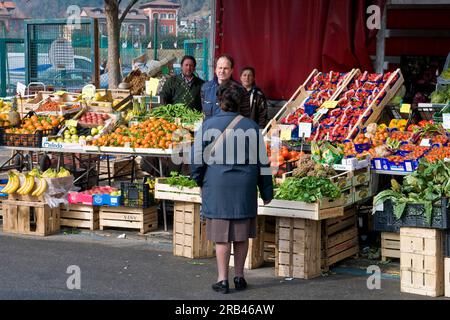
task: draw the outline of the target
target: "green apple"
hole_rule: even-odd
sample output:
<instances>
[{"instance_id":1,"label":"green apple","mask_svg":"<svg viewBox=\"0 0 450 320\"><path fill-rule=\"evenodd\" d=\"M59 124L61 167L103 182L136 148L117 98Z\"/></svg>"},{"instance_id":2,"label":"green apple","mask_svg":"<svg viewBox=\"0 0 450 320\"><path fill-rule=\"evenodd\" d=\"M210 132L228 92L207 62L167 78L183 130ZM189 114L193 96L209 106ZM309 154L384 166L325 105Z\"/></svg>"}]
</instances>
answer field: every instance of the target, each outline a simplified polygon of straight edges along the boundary
<instances>
[{"instance_id":1,"label":"green apple","mask_svg":"<svg viewBox=\"0 0 450 320\"><path fill-rule=\"evenodd\" d=\"M70 127L70 129L69 130L71 135L73 135L77 134L77 130L76 127Z\"/></svg>"},{"instance_id":2,"label":"green apple","mask_svg":"<svg viewBox=\"0 0 450 320\"><path fill-rule=\"evenodd\" d=\"M82 140L86 140L86 136L82 135L80 136L79 137L80 141L82 138Z\"/></svg>"},{"instance_id":3,"label":"green apple","mask_svg":"<svg viewBox=\"0 0 450 320\"><path fill-rule=\"evenodd\" d=\"M64 131L64 135L67 136L71 136L71 134L69 130L65 130L67 131Z\"/></svg>"},{"instance_id":4,"label":"green apple","mask_svg":"<svg viewBox=\"0 0 450 320\"><path fill-rule=\"evenodd\" d=\"M67 138L65 140L64 138L64 143L71 143L71 139Z\"/></svg>"},{"instance_id":5,"label":"green apple","mask_svg":"<svg viewBox=\"0 0 450 320\"><path fill-rule=\"evenodd\" d=\"M97 127L98 132L100 133L104 128L104 126L101 126L101 125Z\"/></svg>"},{"instance_id":6,"label":"green apple","mask_svg":"<svg viewBox=\"0 0 450 320\"><path fill-rule=\"evenodd\" d=\"M64 140L63 138L57 138L57 140L56 141L61 143L65 141Z\"/></svg>"},{"instance_id":7,"label":"green apple","mask_svg":"<svg viewBox=\"0 0 450 320\"><path fill-rule=\"evenodd\" d=\"M92 128L91 131L91 135L94 136L98 134L98 129L96 128Z\"/></svg>"},{"instance_id":8,"label":"green apple","mask_svg":"<svg viewBox=\"0 0 450 320\"><path fill-rule=\"evenodd\" d=\"M86 141L92 141L93 140L93 136L89 135L86 137Z\"/></svg>"},{"instance_id":9,"label":"green apple","mask_svg":"<svg viewBox=\"0 0 450 320\"><path fill-rule=\"evenodd\" d=\"M78 141L79 139L80 138L76 135L72 135L71 139L73 140L71 141Z\"/></svg>"}]
</instances>

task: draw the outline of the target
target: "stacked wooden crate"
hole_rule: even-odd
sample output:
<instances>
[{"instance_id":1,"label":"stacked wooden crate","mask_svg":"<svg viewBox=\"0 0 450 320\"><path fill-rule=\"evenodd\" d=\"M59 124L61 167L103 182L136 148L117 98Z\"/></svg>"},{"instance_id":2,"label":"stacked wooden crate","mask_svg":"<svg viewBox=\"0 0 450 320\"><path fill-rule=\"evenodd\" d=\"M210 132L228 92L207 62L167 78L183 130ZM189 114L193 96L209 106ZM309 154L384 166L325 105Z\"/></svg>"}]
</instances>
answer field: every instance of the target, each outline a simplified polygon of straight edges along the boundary
<instances>
[{"instance_id":1,"label":"stacked wooden crate","mask_svg":"<svg viewBox=\"0 0 450 320\"><path fill-rule=\"evenodd\" d=\"M400 235L399 233L387 232L382 232L381 235L381 253L382 261L386 261L389 258L395 258L400 259Z\"/></svg>"},{"instance_id":2,"label":"stacked wooden crate","mask_svg":"<svg viewBox=\"0 0 450 320\"><path fill-rule=\"evenodd\" d=\"M444 294L444 264L443 231L434 229L400 227L400 251L401 291L403 292L436 297Z\"/></svg>"},{"instance_id":3,"label":"stacked wooden crate","mask_svg":"<svg viewBox=\"0 0 450 320\"><path fill-rule=\"evenodd\" d=\"M265 218L264 243L264 261L269 262L275 262L275 251L276 245L275 247L276 240L275 242L275 237L276 231L275 233L276 225L276 218L271 216L266 216Z\"/></svg>"},{"instance_id":4,"label":"stacked wooden crate","mask_svg":"<svg viewBox=\"0 0 450 320\"><path fill-rule=\"evenodd\" d=\"M323 270L327 271L331 265L357 254L359 251L356 206L345 208L344 216L322 221L321 240L322 247L321 254L321 265Z\"/></svg>"},{"instance_id":5,"label":"stacked wooden crate","mask_svg":"<svg viewBox=\"0 0 450 320\"><path fill-rule=\"evenodd\" d=\"M90 230L99 230L99 207L90 205L80 205L70 204L67 206L61 206L61 226L71 227L78 228L87 228Z\"/></svg>"},{"instance_id":6,"label":"stacked wooden crate","mask_svg":"<svg viewBox=\"0 0 450 320\"><path fill-rule=\"evenodd\" d=\"M138 229L140 234L144 234L150 231L155 231L158 227L158 213L157 206L152 206L148 208L135 208L119 206L121 207L111 207L101 206L99 212L100 230L103 230L107 227L131 229Z\"/></svg>"}]
</instances>

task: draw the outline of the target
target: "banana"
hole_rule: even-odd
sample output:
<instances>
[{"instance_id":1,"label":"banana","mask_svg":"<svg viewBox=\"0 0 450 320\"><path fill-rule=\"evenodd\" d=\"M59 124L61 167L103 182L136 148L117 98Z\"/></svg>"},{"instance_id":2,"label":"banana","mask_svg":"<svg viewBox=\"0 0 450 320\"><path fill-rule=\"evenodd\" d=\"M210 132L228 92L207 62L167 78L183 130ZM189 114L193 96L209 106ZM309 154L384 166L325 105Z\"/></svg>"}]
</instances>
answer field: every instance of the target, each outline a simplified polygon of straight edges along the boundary
<instances>
[{"instance_id":1,"label":"banana","mask_svg":"<svg viewBox=\"0 0 450 320\"><path fill-rule=\"evenodd\" d=\"M9 194L13 194L19 188L20 182L18 175L13 173L13 174L11 178L11 185L8 189L7 191L4 191Z\"/></svg>"},{"instance_id":2,"label":"banana","mask_svg":"<svg viewBox=\"0 0 450 320\"><path fill-rule=\"evenodd\" d=\"M43 194L46 191L47 187L47 182L45 178L40 178L39 182L39 186L38 187L32 194L34 196L39 196Z\"/></svg>"},{"instance_id":3,"label":"banana","mask_svg":"<svg viewBox=\"0 0 450 320\"><path fill-rule=\"evenodd\" d=\"M29 173L25 174L25 181L23 185L17 190L17 192L19 195L23 195L25 194L24 192L28 187L30 183L31 182L29 178L31 176L28 174Z\"/></svg>"},{"instance_id":4,"label":"banana","mask_svg":"<svg viewBox=\"0 0 450 320\"><path fill-rule=\"evenodd\" d=\"M25 195L30 193L33 188L35 184L34 176L32 175L28 175L27 180L28 178L28 183L26 188L24 190L22 194Z\"/></svg>"},{"instance_id":5,"label":"banana","mask_svg":"<svg viewBox=\"0 0 450 320\"><path fill-rule=\"evenodd\" d=\"M2 191L4 193L8 193L8 189L11 188L12 184L13 179L12 181L12 179L13 173L9 173L9 177L8 182L5 186Z\"/></svg>"}]
</instances>

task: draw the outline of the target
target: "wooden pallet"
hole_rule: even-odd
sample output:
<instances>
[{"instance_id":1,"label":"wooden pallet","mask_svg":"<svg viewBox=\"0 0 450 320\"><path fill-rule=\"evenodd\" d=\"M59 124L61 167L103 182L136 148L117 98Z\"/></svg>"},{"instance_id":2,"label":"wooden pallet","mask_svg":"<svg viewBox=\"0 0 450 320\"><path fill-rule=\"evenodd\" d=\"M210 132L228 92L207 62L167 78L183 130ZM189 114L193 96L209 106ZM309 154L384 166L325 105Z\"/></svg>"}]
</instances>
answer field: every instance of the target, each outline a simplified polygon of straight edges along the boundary
<instances>
[{"instance_id":1,"label":"wooden pallet","mask_svg":"<svg viewBox=\"0 0 450 320\"><path fill-rule=\"evenodd\" d=\"M64 226L78 228L87 228L91 230L99 230L99 207L86 205L79 205L69 204L68 207L62 206L61 209L61 226Z\"/></svg>"},{"instance_id":2,"label":"wooden pallet","mask_svg":"<svg viewBox=\"0 0 450 320\"><path fill-rule=\"evenodd\" d=\"M413 228L402 227L400 230L400 262L401 284L401 292L416 294L434 297L442 296L444 293L444 282L443 231L435 229Z\"/></svg>"},{"instance_id":3,"label":"wooden pallet","mask_svg":"<svg viewBox=\"0 0 450 320\"><path fill-rule=\"evenodd\" d=\"M165 200L169 200L182 202L197 203L201 203L202 201L201 196L201 192L199 187L189 188L185 188L187 187L182 188L175 186L170 186L167 182L167 178L157 178L155 186L155 199Z\"/></svg>"},{"instance_id":4,"label":"wooden pallet","mask_svg":"<svg viewBox=\"0 0 450 320\"><path fill-rule=\"evenodd\" d=\"M329 219L322 221L321 240L322 247L321 248L321 266L323 270L328 271L330 266L336 263L359 253L359 249L358 232L356 211L354 207L349 207L345 212L343 217Z\"/></svg>"},{"instance_id":5,"label":"wooden pallet","mask_svg":"<svg viewBox=\"0 0 450 320\"><path fill-rule=\"evenodd\" d=\"M285 218L279 217L277 220L276 235L277 247L276 252L275 271L277 276L310 279L320 276L321 272L320 250L321 242L320 238L321 222L306 219L296 218Z\"/></svg>"},{"instance_id":6,"label":"wooden pallet","mask_svg":"<svg viewBox=\"0 0 450 320\"><path fill-rule=\"evenodd\" d=\"M317 203L307 203L298 201L276 200L272 200L268 205L264 205L262 199L258 198L258 215L266 215L279 217L300 218L314 220L320 220L342 216L344 212L344 198L340 197L339 199L332 201L327 198L323 198Z\"/></svg>"},{"instance_id":7,"label":"wooden pallet","mask_svg":"<svg viewBox=\"0 0 450 320\"><path fill-rule=\"evenodd\" d=\"M381 251L382 261L387 261L388 258L395 258L400 259L400 233L382 232L381 235Z\"/></svg>"},{"instance_id":8,"label":"wooden pallet","mask_svg":"<svg viewBox=\"0 0 450 320\"><path fill-rule=\"evenodd\" d=\"M448 257L447 256L444 260L444 273L445 291L445 295L446 297L450 297L450 258Z\"/></svg>"},{"instance_id":9,"label":"wooden pallet","mask_svg":"<svg viewBox=\"0 0 450 320\"><path fill-rule=\"evenodd\" d=\"M9 200L3 200L3 232L8 233L42 236L47 236L60 232L60 208L50 208L47 203L37 202L32 202Z\"/></svg>"},{"instance_id":10,"label":"wooden pallet","mask_svg":"<svg viewBox=\"0 0 450 320\"><path fill-rule=\"evenodd\" d=\"M100 223L100 230L104 230L105 227L109 227L133 229L138 229L141 235L158 228L158 211L156 206L148 208L136 208L124 207L120 207L100 207L99 215Z\"/></svg>"},{"instance_id":11,"label":"wooden pallet","mask_svg":"<svg viewBox=\"0 0 450 320\"><path fill-rule=\"evenodd\" d=\"M200 220L200 204L194 203L175 201L174 206L174 216L173 239L173 252L175 256L180 256L193 259L206 258L215 256L213 242L206 240L206 222Z\"/></svg>"},{"instance_id":12,"label":"wooden pallet","mask_svg":"<svg viewBox=\"0 0 450 320\"><path fill-rule=\"evenodd\" d=\"M247 256L244 266L245 269L254 269L260 267L264 262L264 235L265 217L259 216L257 219L257 227L256 238L249 239L249 244ZM230 262L229 266L234 266L234 259L233 246L231 252Z\"/></svg>"}]
</instances>

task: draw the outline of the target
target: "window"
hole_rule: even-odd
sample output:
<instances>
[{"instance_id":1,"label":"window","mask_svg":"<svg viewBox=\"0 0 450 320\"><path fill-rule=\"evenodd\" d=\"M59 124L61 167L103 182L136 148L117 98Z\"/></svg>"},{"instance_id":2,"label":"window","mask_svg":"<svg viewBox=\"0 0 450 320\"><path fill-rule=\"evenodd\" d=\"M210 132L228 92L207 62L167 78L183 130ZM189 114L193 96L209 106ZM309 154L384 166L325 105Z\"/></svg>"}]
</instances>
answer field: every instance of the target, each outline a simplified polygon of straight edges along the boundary
<instances>
[{"instance_id":1,"label":"window","mask_svg":"<svg viewBox=\"0 0 450 320\"><path fill-rule=\"evenodd\" d=\"M163 13L160 15L160 19L167 19L167 14Z\"/></svg>"},{"instance_id":2,"label":"window","mask_svg":"<svg viewBox=\"0 0 450 320\"><path fill-rule=\"evenodd\" d=\"M158 19L158 13L154 13L153 16L154 19Z\"/></svg>"},{"instance_id":3,"label":"window","mask_svg":"<svg viewBox=\"0 0 450 320\"><path fill-rule=\"evenodd\" d=\"M169 29L169 33L173 33L173 26L170 26Z\"/></svg>"},{"instance_id":4,"label":"window","mask_svg":"<svg viewBox=\"0 0 450 320\"><path fill-rule=\"evenodd\" d=\"M170 19L174 19L174 14L169 14L168 17Z\"/></svg>"}]
</instances>

